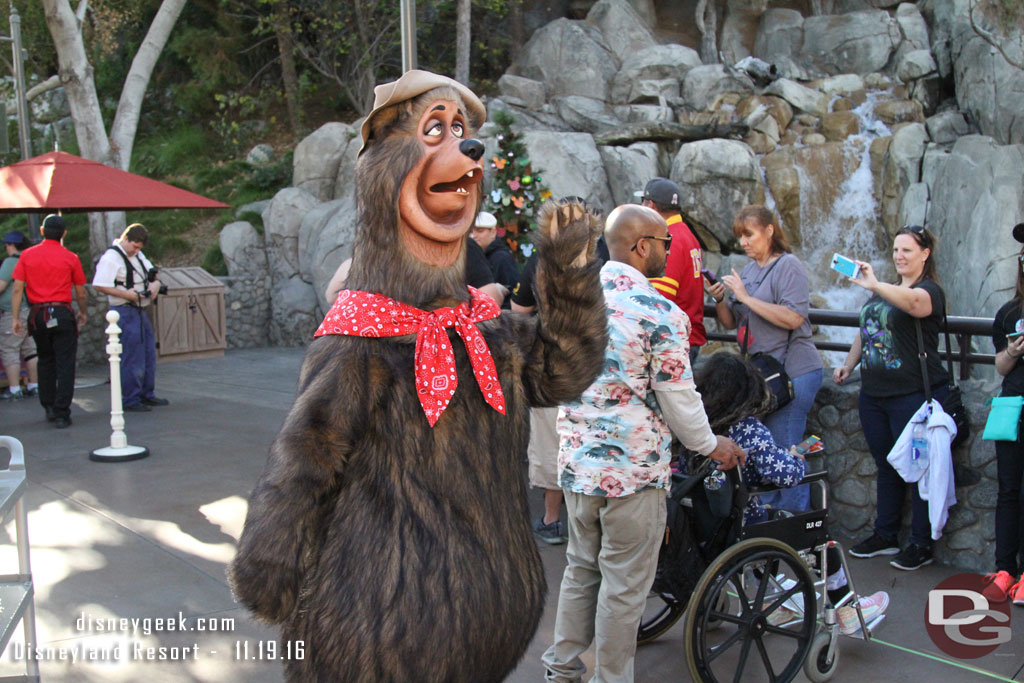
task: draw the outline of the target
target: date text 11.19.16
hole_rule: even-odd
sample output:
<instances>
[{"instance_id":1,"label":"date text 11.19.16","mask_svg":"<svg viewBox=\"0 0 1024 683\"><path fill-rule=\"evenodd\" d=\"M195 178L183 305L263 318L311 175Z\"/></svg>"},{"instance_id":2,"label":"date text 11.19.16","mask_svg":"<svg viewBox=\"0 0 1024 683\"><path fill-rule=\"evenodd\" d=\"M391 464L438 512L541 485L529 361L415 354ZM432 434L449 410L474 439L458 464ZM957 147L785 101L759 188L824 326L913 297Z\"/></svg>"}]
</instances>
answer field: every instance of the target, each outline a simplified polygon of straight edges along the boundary
<instances>
[{"instance_id":1,"label":"date text 11.19.16","mask_svg":"<svg viewBox=\"0 0 1024 683\"><path fill-rule=\"evenodd\" d=\"M239 640L234 643L234 652L235 660L269 661L274 660L303 660L305 655L305 646L303 640L277 642L276 640L259 640L255 641Z\"/></svg>"}]
</instances>

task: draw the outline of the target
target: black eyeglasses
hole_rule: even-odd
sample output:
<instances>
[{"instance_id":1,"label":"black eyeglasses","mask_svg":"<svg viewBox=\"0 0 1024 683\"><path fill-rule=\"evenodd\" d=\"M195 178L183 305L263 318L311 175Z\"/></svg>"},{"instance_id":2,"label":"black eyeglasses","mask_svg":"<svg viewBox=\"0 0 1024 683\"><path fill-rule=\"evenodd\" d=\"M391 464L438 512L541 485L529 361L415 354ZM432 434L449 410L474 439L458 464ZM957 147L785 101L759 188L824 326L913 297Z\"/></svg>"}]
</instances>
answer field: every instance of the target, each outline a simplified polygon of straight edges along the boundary
<instances>
[{"instance_id":1,"label":"black eyeglasses","mask_svg":"<svg viewBox=\"0 0 1024 683\"><path fill-rule=\"evenodd\" d=\"M903 229L917 234L921 234L925 232L925 228L920 225L908 225L903 227Z\"/></svg>"},{"instance_id":2,"label":"black eyeglasses","mask_svg":"<svg viewBox=\"0 0 1024 683\"><path fill-rule=\"evenodd\" d=\"M666 250L670 249L672 240L672 236L670 235L663 237L649 235L640 237L637 241L633 246L630 251L634 251L636 250L640 240L645 239L651 239L665 242L665 246Z\"/></svg>"}]
</instances>

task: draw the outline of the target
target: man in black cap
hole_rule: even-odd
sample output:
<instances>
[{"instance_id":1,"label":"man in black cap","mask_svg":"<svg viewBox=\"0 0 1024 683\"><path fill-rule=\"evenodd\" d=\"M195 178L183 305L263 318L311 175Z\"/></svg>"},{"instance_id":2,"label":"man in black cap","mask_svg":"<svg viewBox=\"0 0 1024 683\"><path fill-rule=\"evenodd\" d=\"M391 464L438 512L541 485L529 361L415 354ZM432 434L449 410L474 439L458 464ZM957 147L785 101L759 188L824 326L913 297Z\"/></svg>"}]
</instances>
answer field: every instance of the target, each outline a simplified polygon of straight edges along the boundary
<instances>
[{"instance_id":1,"label":"man in black cap","mask_svg":"<svg viewBox=\"0 0 1024 683\"><path fill-rule=\"evenodd\" d=\"M21 231L11 231L6 234L3 240L7 255L0 267L0 358L9 386L7 390L0 394L0 398L10 399L34 396L37 391L37 360L34 339L24 331L19 334L14 334L11 307L13 288L13 272L22 251L31 245ZM20 372L23 361L28 375L26 389L22 392L20 384ZM21 312L21 323L27 326L27 310Z\"/></svg>"},{"instance_id":2,"label":"man in black cap","mask_svg":"<svg viewBox=\"0 0 1024 683\"><path fill-rule=\"evenodd\" d=\"M689 317L691 325L689 338L691 364L695 361L701 346L706 343L706 335L703 323L704 307L704 288L701 244L688 226L684 223L680 214L680 201L681 191L678 185L670 179L657 177L648 182L642 194L642 205L658 212L668 223L672 244L667 261L664 276L651 279L652 284L664 296L678 305Z\"/></svg>"},{"instance_id":3,"label":"man in black cap","mask_svg":"<svg viewBox=\"0 0 1024 683\"><path fill-rule=\"evenodd\" d=\"M48 215L40 228L44 239L41 243L23 251L13 272L12 314L15 334L24 329L20 316L23 297L27 295L30 306L27 326L36 344L38 355L39 399L46 412L47 419L54 421L57 428L65 428L71 425L70 407L73 396L78 330L87 321L87 298L84 273L78 256L61 245L66 230L63 218L57 215ZM78 304L77 320L71 305L72 289Z\"/></svg>"}]
</instances>

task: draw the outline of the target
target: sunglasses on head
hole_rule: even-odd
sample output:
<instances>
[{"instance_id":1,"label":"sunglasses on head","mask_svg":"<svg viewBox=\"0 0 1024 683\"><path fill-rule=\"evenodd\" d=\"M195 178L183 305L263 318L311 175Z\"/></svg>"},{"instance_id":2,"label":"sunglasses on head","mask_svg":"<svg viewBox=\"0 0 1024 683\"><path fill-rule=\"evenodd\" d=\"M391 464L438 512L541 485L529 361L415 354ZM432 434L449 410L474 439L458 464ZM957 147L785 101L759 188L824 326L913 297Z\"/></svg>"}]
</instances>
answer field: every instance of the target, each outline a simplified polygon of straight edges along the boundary
<instances>
[{"instance_id":1,"label":"sunglasses on head","mask_svg":"<svg viewBox=\"0 0 1024 683\"><path fill-rule=\"evenodd\" d=\"M661 241L665 242L665 246L666 250L670 249L671 244L672 240L672 236L670 235L663 237L649 235L640 237L637 241L633 246L630 251L634 251L636 250L640 240L645 239L649 239Z\"/></svg>"}]
</instances>

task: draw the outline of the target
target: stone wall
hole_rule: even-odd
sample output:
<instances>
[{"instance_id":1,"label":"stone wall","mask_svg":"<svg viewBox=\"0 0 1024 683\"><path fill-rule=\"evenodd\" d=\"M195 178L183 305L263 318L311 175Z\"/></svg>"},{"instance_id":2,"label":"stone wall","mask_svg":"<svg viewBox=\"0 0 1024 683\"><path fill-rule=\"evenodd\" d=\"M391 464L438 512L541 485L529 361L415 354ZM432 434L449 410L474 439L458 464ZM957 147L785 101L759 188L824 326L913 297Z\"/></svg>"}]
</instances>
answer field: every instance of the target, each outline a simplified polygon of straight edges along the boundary
<instances>
[{"instance_id":1,"label":"stone wall","mask_svg":"<svg viewBox=\"0 0 1024 683\"><path fill-rule=\"evenodd\" d=\"M267 277L217 277L225 286L225 308L228 349L261 347L269 345L270 299Z\"/></svg>"},{"instance_id":2,"label":"stone wall","mask_svg":"<svg viewBox=\"0 0 1024 683\"><path fill-rule=\"evenodd\" d=\"M857 408L860 386L858 380L839 386L826 378L808 420L808 432L819 435L826 445L826 455L810 461L814 470L827 466L830 493L829 512L832 532L857 540L870 536L875 516L876 489L875 484L876 467L868 449L861 427ZM972 424L972 432L969 440L954 451L957 504L951 508L943 537L935 545L935 558L942 562L965 570L983 572L990 571L994 561L995 508L997 487L994 443L980 439L987 412L983 401L997 392L999 386L991 380L969 380L961 383ZM904 510L904 529L902 543L909 528L910 506L908 494Z\"/></svg>"}]
</instances>

